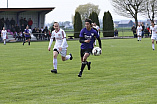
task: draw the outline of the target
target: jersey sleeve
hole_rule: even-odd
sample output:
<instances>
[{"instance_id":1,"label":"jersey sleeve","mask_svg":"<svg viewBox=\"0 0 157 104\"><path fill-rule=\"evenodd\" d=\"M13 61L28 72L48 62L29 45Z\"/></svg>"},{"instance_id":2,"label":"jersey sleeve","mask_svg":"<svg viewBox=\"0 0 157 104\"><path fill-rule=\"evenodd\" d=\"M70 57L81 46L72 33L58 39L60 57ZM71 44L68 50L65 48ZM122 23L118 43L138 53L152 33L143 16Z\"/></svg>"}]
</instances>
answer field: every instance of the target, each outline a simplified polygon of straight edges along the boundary
<instances>
[{"instance_id":1,"label":"jersey sleeve","mask_svg":"<svg viewBox=\"0 0 157 104\"><path fill-rule=\"evenodd\" d=\"M51 35L51 39L55 38L54 37L54 32L52 31Z\"/></svg>"},{"instance_id":2,"label":"jersey sleeve","mask_svg":"<svg viewBox=\"0 0 157 104\"><path fill-rule=\"evenodd\" d=\"M64 30L62 30L62 39L66 38L66 34Z\"/></svg>"},{"instance_id":3,"label":"jersey sleeve","mask_svg":"<svg viewBox=\"0 0 157 104\"><path fill-rule=\"evenodd\" d=\"M80 33L79 37L84 37L84 36L83 33L84 35L84 30L82 29Z\"/></svg>"}]
</instances>

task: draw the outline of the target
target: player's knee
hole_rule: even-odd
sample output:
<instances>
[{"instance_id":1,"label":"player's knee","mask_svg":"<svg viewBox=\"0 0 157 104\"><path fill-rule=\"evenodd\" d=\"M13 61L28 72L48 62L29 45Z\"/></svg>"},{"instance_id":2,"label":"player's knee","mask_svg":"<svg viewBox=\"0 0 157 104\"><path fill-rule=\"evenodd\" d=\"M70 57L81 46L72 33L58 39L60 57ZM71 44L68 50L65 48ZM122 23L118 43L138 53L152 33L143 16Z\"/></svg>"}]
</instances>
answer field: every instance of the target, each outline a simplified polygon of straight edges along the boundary
<instances>
[{"instance_id":1,"label":"player's knee","mask_svg":"<svg viewBox=\"0 0 157 104\"><path fill-rule=\"evenodd\" d=\"M62 58L62 61L66 61L66 58Z\"/></svg>"}]
</instances>

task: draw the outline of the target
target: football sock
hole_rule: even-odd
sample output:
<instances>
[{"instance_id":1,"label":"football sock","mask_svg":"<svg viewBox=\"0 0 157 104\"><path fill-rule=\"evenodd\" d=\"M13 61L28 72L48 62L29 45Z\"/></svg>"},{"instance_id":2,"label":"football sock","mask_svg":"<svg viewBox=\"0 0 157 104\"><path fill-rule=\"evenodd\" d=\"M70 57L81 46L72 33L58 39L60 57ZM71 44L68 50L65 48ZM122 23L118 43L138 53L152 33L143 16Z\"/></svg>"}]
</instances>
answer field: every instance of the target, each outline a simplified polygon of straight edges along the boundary
<instances>
[{"instance_id":1,"label":"football sock","mask_svg":"<svg viewBox=\"0 0 157 104\"><path fill-rule=\"evenodd\" d=\"M138 39L139 41L139 36Z\"/></svg>"},{"instance_id":2,"label":"football sock","mask_svg":"<svg viewBox=\"0 0 157 104\"><path fill-rule=\"evenodd\" d=\"M4 40L4 44L6 44L6 40Z\"/></svg>"},{"instance_id":3,"label":"football sock","mask_svg":"<svg viewBox=\"0 0 157 104\"><path fill-rule=\"evenodd\" d=\"M30 42L28 42L28 45L30 45Z\"/></svg>"},{"instance_id":4,"label":"football sock","mask_svg":"<svg viewBox=\"0 0 157 104\"><path fill-rule=\"evenodd\" d=\"M88 62L84 61L83 60L81 68L81 72L83 72L84 69L87 63Z\"/></svg>"},{"instance_id":5,"label":"football sock","mask_svg":"<svg viewBox=\"0 0 157 104\"><path fill-rule=\"evenodd\" d=\"M141 36L140 39L141 41Z\"/></svg>"},{"instance_id":6,"label":"football sock","mask_svg":"<svg viewBox=\"0 0 157 104\"><path fill-rule=\"evenodd\" d=\"M66 60L70 59L71 56L70 55L66 55Z\"/></svg>"},{"instance_id":7,"label":"football sock","mask_svg":"<svg viewBox=\"0 0 157 104\"><path fill-rule=\"evenodd\" d=\"M152 48L155 49L154 44L152 44Z\"/></svg>"},{"instance_id":8,"label":"football sock","mask_svg":"<svg viewBox=\"0 0 157 104\"><path fill-rule=\"evenodd\" d=\"M53 58L53 63L54 69L57 69L57 59Z\"/></svg>"}]
</instances>

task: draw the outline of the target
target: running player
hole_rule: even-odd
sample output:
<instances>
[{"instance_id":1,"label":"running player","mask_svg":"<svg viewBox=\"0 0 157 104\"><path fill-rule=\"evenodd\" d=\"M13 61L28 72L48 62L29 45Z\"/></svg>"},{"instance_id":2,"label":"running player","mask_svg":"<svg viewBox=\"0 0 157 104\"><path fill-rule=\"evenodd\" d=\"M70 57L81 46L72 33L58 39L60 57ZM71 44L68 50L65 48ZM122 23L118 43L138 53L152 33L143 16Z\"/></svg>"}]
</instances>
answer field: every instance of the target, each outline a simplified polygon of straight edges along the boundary
<instances>
[{"instance_id":1,"label":"running player","mask_svg":"<svg viewBox=\"0 0 157 104\"><path fill-rule=\"evenodd\" d=\"M81 69L78 75L78 77L82 77L82 74L84 69L86 65L88 66L88 70L90 70L90 66L91 62L87 62L87 58L89 57L92 52L93 46L94 40L95 42L95 37L97 38L99 43L99 47L101 48L101 41L99 36L97 32L91 27L92 25L92 21L90 19L86 19L85 22L85 28L82 29L80 33L80 40L79 40L81 44L81 51L80 51L82 66L81 64Z\"/></svg>"},{"instance_id":2,"label":"running player","mask_svg":"<svg viewBox=\"0 0 157 104\"><path fill-rule=\"evenodd\" d=\"M48 48L49 52L51 49L51 47L53 40L54 37L56 41L53 49L53 65L54 69L50 71L53 73L57 73L57 58L58 54L61 54L62 60L63 61L65 61L69 59L72 60L73 58L71 52L68 56L67 54L66 56L67 50L68 45L66 39L66 35L64 31L65 30L60 29L59 26L58 22L54 22L54 29L56 30L52 31L52 33Z\"/></svg>"},{"instance_id":3,"label":"running player","mask_svg":"<svg viewBox=\"0 0 157 104\"><path fill-rule=\"evenodd\" d=\"M139 24L136 30L136 33L138 37L138 42L140 40L141 41L142 30L142 26Z\"/></svg>"},{"instance_id":4,"label":"running player","mask_svg":"<svg viewBox=\"0 0 157 104\"><path fill-rule=\"evenodd\" d=\"M30 45L31 33L30 29L29 31L29 26L26 26L26 28L24 32L26 40L26 43L28 40L28 45ZM24 38L23 44L24 46L25 40Z\"/></svg>"},{"instance_id":5,"label":"running player","mask_svg":"<svg viewBox=\"0 0 157 104\"><path fill-rule=\"evenodd\" d=\"M4 44L5 46L6 44L6 37L8 34L7 33L7 29L6 31L4 26L3 29L1 32L1 37L3 38Z\"/></svg>"},{"instance_id":6,"label":"running player","mask_svg":"<svg viewBox=\"0 0 157 104\"><path fill-rule=\"evenodd\" d=\"M157 25L154 24L154 21L151 21L151 24L149 32L153 35L151 37L152 43L152 47L154 51L155 49L154 42L156 39L156 45L157 43Z\"/></svg>"}]
</instances>

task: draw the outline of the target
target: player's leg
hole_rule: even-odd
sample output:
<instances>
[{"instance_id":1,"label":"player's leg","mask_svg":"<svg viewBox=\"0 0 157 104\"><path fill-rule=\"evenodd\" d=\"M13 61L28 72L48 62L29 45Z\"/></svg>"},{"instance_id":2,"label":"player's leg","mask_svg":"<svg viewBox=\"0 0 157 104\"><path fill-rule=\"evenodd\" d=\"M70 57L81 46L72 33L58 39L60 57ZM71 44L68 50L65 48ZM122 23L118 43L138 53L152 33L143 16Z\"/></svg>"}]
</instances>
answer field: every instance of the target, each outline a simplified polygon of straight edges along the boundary
<instances>
[{"instance_id":1,"label":"player's leg","mask_svg":"<svg viewBox=\"0 0 157 104\"><path fill-rule=\"evenodd\" d=\"M60 53L62 57L62 61L65 61L69 59L72 60L73 58L71 53L68 55L66 55L67 51L67 49L62 49L62 51Z\"/></svg>"},{"instance_id":2,"label":"player's leg","mask_svg":"<svg viewBox=\"0 0 157 104\"><path fill-rule=\"evenodd\" d=\"M152 39L152 46L153 50L155 50L154 43L154 39Z\"/></svg>"},{"instance_id":3,"label":"player's leg","mask_svg":"<svg viewBox=\"0 0 157 104\"><path fill-rule=\"evenodd\" d=\"M57 73L57 57L59 53L57 50L58 49L54 49L53 54L53 65L54 69L50 71L53 73Z\"/></svg>"},{"instance_id":4,"label":"player's leg","mask_svg":"<svg viewBox=\"0 0 157 104\"><path fill-rule=\"evenodd\" d=\"M138 35L138 42L139 40L139 33Z\"/></svg>"},{"instance_id":5,"label":"player's leg","mask_svg":"<svg viewBox=\"0 0 157 104\"><path fill-rule=\"evenodd\" d=\"M6 45L6 39L2 40L4 41L4 45Z\"/></svg>"},{"instance_id":6,"label":"player's leg","mask_svg":"<svg viewBox=\"0 0 157 104\"><path fill-rule=\"evenodd\" d=\"M30 37L28 40L28 45L30 45Z\"/></svg>"}]
</instances>

